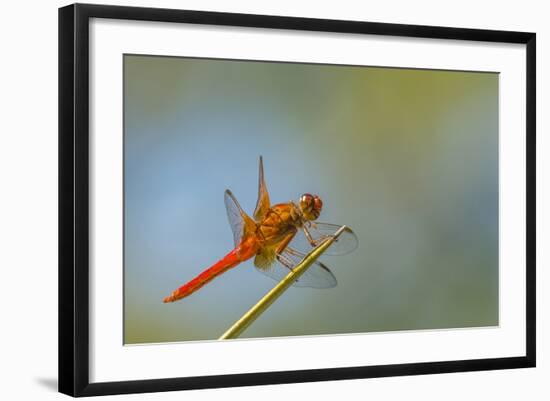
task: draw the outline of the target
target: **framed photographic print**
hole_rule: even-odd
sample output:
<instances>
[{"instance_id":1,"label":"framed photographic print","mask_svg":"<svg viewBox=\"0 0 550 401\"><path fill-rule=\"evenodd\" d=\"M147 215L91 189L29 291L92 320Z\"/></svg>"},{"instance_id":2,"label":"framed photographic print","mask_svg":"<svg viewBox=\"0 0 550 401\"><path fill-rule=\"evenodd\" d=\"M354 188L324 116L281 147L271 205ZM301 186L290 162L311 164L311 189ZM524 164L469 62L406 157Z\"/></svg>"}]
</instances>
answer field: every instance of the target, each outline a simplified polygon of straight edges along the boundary
<instances>
[{"instance_id":1,"label":"framed photographic print","mask_svg":"<svg viewBox=\"0 0 550 401\"><path fill-rule=\"evenodd\" d=\"M59 9L59 391L74 396L84 396L528 367L535 366L535 33L256 15L78 4Z\"/></svg>"}]
</instances>

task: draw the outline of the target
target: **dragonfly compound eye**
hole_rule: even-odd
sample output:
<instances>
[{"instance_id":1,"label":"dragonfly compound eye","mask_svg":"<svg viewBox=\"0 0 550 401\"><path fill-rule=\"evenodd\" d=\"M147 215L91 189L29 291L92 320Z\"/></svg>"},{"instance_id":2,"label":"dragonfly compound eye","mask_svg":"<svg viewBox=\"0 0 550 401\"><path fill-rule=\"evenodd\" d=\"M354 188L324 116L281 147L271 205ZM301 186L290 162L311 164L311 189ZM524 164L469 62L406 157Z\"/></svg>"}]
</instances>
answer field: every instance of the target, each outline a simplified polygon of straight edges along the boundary
<instances>
[{"instance_id":1,"label":"dragonfly compound eye","mask_svg":"<svg viewBox=\"0 0 550 401\"><path fill-rule=\"evenodd\" d=\"M300 198L300 206L303 211L309 211L313 209L314 205L314 199L313 195L309 194L303 194Z\"/></svg>"},{"instance_id":2,"label":"dragonfly compound eye","mask_svg":"<svg viewBox=\"0 0 550 401\"><path fill-rule=\"evenodd\" d=\"M321 199L316 195L314 197L314 202L313 209L315 213L316 211L317 217L318 217L322 209L323 204Z\"/></svg>"}]
</instances>

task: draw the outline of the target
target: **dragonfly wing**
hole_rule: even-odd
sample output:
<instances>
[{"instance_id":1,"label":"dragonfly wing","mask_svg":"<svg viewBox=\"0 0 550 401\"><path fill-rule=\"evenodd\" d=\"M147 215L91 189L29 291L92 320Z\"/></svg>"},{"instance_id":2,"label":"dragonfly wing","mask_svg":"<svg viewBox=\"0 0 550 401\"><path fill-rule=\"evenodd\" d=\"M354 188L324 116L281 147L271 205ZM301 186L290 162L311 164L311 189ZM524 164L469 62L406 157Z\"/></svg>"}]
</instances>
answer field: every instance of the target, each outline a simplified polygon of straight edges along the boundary
<instances>
[{"instance_id":1,"label":"dragonfly wing","mask_svg":"<svg viewBox=\"0 0 550 401\"><path fill-rule=\"evenodd\" d=\"M261 264L255 264L257 270L279 282L287 276L290 271L299 263L300 263L305 255L288 247L280 254L276 254L271 263ZM293 283L293 286L298 287L323 288L331 288L337 286L337 280L330 270L322 263L316 260L297 281ZM261 259L262 262L269 259ZM275 259L279 263L273 263Z\"/></svg>"},{"instance_id":2,"label":"dragonfly wing","mask_svg":"<svg viewBox=\"0 0 550 401\"><path fill-rule=\"evenodd\" d=\"M270 207L270 201L269 196L265 182L264 176L263 163L263 159L260 155L259 164L259 174L258 197L256 207L254 213L254 218L258 223L264 218Z\"/></svg>"},{"instance_id":3,"label":"dragonfly wing","mask_svg":"<svg viewBox=\"0 0 550 401\"><path fill-rule=\"evenodd\" d=\"M333 224L318 222L312 222L310 221L303 226L311 236L313 242L312 244L303 231L290 243L292 247L306 253L310 251L312 247L314 247L327 238L333 235L342 226ZM341 233L337 240L325 251L324 255L332 255L334 256L347 254L355 250L358 246L358 239L355 233L347 226L345 231Z\"/></svg>"},{"instance_id":4,"label":"dragonfly wing","mask_svg":"<svg viewBox=\"0 0 550 401\"><path fill-rule=\"evenodd\" d=\"M263 272L263 270L270 269L275 262L276 258L275 246L271 247L262 247L255 257L254 262L255 267L259 270Z\"/></svg>"},{"instance_id":5,"label":"dragonfly wing","mask_svg":"<svg viewBox=\"0 0 550 401\"><path fill-rule=\"evenodd\" d=\"M243 236L248 233L254 232L256 225L253 219L244 212L230 190L226 190L224 200L229 223L233 232L234 242L235 246L239 245Z\"/></svg>"},{"instance_id":6,"label":"dragonfly wing","mask_svg":"<svg viewBox=\"0 0 550 401\"><path fill-rule=\"evenodd\" d=\"M336 278L328 267L323 263L319 261L315 261L297 281L294 285L302 287L321 288L331 288L336 286L337 282ZM278 260L279 264L284 266L287 270L294 267L301 262L306 255L303 253L287 246L283 252L279 256Z\"/></svg>"}]
</instances>

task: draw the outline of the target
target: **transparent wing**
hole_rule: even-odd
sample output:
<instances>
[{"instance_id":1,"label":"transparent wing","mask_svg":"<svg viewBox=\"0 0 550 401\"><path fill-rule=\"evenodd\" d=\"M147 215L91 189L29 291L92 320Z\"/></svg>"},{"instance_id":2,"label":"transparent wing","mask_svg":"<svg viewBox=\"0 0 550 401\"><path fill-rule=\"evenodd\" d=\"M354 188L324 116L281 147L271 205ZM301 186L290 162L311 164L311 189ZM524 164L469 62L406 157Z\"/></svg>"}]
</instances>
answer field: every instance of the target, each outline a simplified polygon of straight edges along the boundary
<instances>
[{"instance_id":1,"label":"transparent wing","mask_svg":"<svg viewBox=\"0 0 550 401\"><path fill-rule=\"evenodd\" d=\"M325 239L333 235L341 226L333 224L309 221L305 224L301 233L297 234L295 238L291 243L292 247L306 253ZM350 228L346 227L346 229L332 245L327 250L324 254L327 255L343 255L354 251L358 246L358 239L355 233Z\"/></svg>"},{"instance_id":2,"label":"transparent wing","mask_svg":"<svg viewBox=\"0 0 550 401\"><path fill-rule=\"evenodd\" d=\"M264 218L270 207L270 201L269 196L265 182L264 176L263 163L263 159L260 155L259 164L259 176L258 193L258 197L256 207L254 213L254 218L258 223Z\"/></svg>"},{"instance_id":3,"label":"transparent wing","mask_svg":"<svg viewBox=\"0 0 550 401\"><path fill-rule=\"evenodd\" d=\"M240 242L245 233L252 232L255 228L255 223L242 209L234 196L230 190L226 190L225 193L224 200L229 223L233 233L234 241L234 245L237 246Z\"/></svg>"},{"instance_id":4,"label":"transparent wing","mask_svg":"<svg viewBox=\"0 0 550 401\"><path fill-rule=\"evenodd\" d=\"M256 266L257 270L277 281L281 281L306 255L291 248L287 247L282 253L275 256L278 263L273 263L269 265L261 266ZM307 269L307 271L292 285L298 287L323 288L331 288L337 286L337 280L329 268L318 260Z\"/></svg>"}]
</instances>

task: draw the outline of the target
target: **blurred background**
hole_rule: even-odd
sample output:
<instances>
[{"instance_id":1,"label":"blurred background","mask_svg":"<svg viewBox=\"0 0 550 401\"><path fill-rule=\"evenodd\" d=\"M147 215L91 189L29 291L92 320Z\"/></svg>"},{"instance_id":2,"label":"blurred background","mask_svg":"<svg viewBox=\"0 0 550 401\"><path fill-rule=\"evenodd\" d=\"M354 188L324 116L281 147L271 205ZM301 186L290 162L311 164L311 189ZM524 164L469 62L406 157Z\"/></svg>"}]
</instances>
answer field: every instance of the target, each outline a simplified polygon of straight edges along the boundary
<instances>
[{"instance_id":1,"label":"blurred background","mask_svg":"<svg viewBox=\"0 0 550 401\"><path fill-rule=\"evenodd\" d=\"M225 188L231 189L245 210L251 214L256 203L259 155L263 155L267 184L273 204L297 199L303 192L318 193L325 203L320 221L351 225L360 240L356 252L340 257L322 257L338 279L338 286L330 289L291 288L241 336L262 337L491 326L498 324L498 73L485 73L197 59L126 55L124 61L124 169L125 189L124 340L126 344L216 339L275 284L273 280L255 271L251 260L227 272L188 298L166 305L161 299L228 253L234 246L222 199Z\"/></svg>"}]
</instances>

